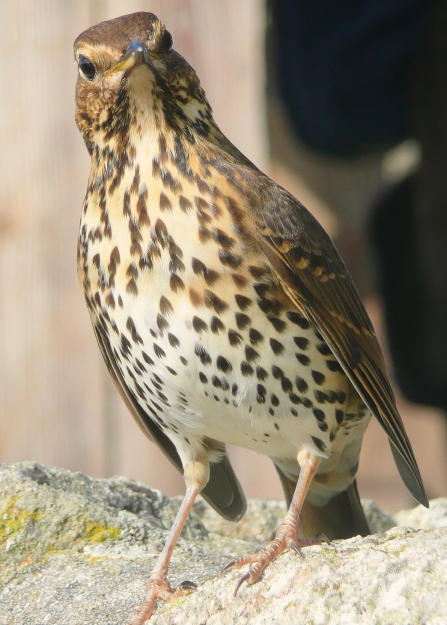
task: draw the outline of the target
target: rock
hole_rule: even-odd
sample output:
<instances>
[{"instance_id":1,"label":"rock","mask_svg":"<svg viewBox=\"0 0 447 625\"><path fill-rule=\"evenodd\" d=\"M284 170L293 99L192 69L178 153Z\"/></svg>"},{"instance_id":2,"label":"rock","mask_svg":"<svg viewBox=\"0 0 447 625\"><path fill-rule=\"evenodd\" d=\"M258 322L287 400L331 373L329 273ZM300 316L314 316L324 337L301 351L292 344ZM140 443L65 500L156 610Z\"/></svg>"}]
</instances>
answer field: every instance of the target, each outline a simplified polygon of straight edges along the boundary
<instances>
[{"instance_id":1,"label":"rock","mask_svg":"<svg viewBox=\"0 0 447 625\"><path fill-rule=\"evenodd\" d=\"M151 625L210 625L251 624L312 625L444 624L447 611L447 526L447 498L433 502L434 516L416 509L397 515L400 522L411 523L431 529L417 530L397 526L375 535L306 548L304 561L292 553L285 553L272 563L259 583L251 587L243 586L235 599L232 594L241 572L231 571L221 578L220 570L229 560L242 553L250 552L269 539L284 515L284 504L273 500L250 502L247 517L239 524L225 522L201 501L196 504L173 556L169 577L174 584L190 578L199 584L199 591L169 604L160 604L150 621ZM172 522L179 503L140 483L122 478L99 480L64 470L44 467L31 462L0 466L0 625L123 625L142 599L146 582ZM369 502L365 506L372 527L377 531L390 526L394 520Z\"/></svg>"}]
</instances>

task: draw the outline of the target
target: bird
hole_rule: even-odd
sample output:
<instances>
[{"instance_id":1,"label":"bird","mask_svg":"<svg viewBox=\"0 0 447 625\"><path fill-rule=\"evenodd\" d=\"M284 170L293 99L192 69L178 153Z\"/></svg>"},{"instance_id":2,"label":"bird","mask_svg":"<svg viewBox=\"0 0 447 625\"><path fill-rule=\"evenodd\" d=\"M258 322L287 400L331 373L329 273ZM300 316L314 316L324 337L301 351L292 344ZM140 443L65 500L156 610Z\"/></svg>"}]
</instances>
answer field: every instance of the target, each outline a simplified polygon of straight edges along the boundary
<instances>
[{"instance_id":1,"label":"bird","mask_svg":"<svg viewBox=\"0 0 447 625\"><path fill-rule=\"evenodd\" d=\"M273 540L260 551L237 558L227 568L247 568L236 587L257 582L270 562L286 550L299 552L305 545L370 533L355 480L363 434L373 414L385 430L401 477L415 499L427 507L428 500L412 448L398 411L375 332L344 262L324 229L299 201L263 173L230 142L213 119L212 109L195 71L174 48L171 34L154 14L142 11L93 25L78 36L73 47L78 70L75 119L92 161L81 217L78 245L78 274L99 348L120 395L142 430L184 475L186 490L180 509L150 577L143 602L127 623L141 625L153 614L157 600L167 600L197 589L189 580L173 589L167 577L170 559L180 533L198 493L227 520L238 521L246 511L245 496L228 457L225 445L232 444L270 456L277 470L289 509Z\"/></svg>"}]
</instances>

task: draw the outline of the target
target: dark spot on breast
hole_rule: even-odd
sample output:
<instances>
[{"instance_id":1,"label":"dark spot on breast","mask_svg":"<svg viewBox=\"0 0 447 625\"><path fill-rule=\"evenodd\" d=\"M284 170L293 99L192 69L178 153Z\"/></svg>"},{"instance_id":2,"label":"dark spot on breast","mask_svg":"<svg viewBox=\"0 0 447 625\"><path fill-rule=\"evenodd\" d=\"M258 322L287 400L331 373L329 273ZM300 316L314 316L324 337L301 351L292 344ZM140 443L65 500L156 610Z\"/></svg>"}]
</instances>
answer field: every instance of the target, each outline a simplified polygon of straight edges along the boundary
<instances>
[{"instance_id":1,"label":"dark spot on breast","mask_svg":"<svg viewBox=\"0 0 447 625\"><path fill-rule=\"evenodd\" d=\"M251 299L245 296L240 294L236 294L235 297L236 302L240 309L243 311L250 307L252 303Z\"/></svg>"},{"instance_id":2,"label":"dark spot on breast","mask_svg":"<svg viewBox=\"0 0 447 625\"><path fill-rule=\"evenodd\" d=\"M295 312L291 311L287 311L286 314L287 318L293 323L305 330L309 328L310 324L308 320L304 317Z\"/></svg>"},{"instance_id":3,"label":"dark spot on breast","mask_svg":"<svg viewBox=\"0 0 447 625\"><path fill-rule=\"evenodd\" d=\"M198 229L198 234L200 243L205 243L211 239L211 233L207 228L202 225L200 225Z\"/></svg>"},{"instance_id":4,"label":"dark spot on breast","mask_svg":"<svg viewBox=\"0 0 447 625\"><path fill-rule=\"evenodd\" d=\"M196 344L195 349L195 353L197 357L199 357L203 365L207 365L211 364L212 360L210 356L203 346L201 345Z\"/></svg>"},{"instance_id":5,"label":"dark spot on breast","mask_svg":"<svg viewBox=\"0 0 447 625\"><path fill-rule=\"evenodd\" d=\"M140 192L139 198L138 199L136 208L138 216L138 223L139 227L146 226L150 226L150 221L147 210L146 201L148 193L145 187L144 190Z\"/></svg>"},{"instance_id":6,"label":"dark spot on breast","mask_svg":"<svg viewBox=\"0 0 447 625\"><path fill-rule=\"evenodd\" d=\"M169 324L167 320L159 313L158 313L156 322L159 329L162 332L168 328L169 328Z\"/></svg>"},{"instance_id":7,"label":"dark spot on breast","mask_svg":"<svg viewBox=\"0 0 447 625\"><path fill-rule=\"evenodd\" d=\"M346 399L346 393L342 391L338 391L337 396L338 394L338 402L341 404L345 403Z\"/></svg>"},{"instance_id":8,"label":"dark spot on breast","mask_svg":"<svg viewBox=\"0 0 447 625\"><path fill-rule=\"evenodd\" d=\"M232 366L230 362L225 358L223 356L219 355L216 361L216 365L218 369L225 373L231 372L232 370Z\"/></svg>"},{"instance_id":9,"label":"dark spot on breast","mask_svg":"<svg viewBox=\"0 0 447 625\"><path fill-rule=\"evenodd\" d=\"M174 178L168 170L164 169L161 174L162 182L165 187L170 189L173 193L177 194L182 192L182 186L180 182Z\"/></svg>"},{"instance_id":10,"label":"dark spot on breast","mask_svg":"<svg viewBox=\"0 0 447 625\"><path fill-rule=\"evenodd\" d=\"M302 350L304 351L308 349L309 345L309 341L307 338L303 337L294 337L294 341L297 346Z\"/></svg>"},{"instance_id":11,"label":"dark spot on breast","mask_svg":"<svg viewBox=\"0 0 447 625\"><path fill-rule=\"evenodd\" d=\"M228 250L232 248L235 242L233 238L229 236L221 230L217 228L213 228L212 231L213 238L226 250Z\"/></svg>"},{"instance_id":12,"label":"dark spot on breast","mask_svg":"<svg viewBox=\"0 0 447 625\"><path fill-rule=\"evenodd\" d=\"M129 356L131 355L132 344L130 342L124 334L121 334L120 344L120 348L121 354L127 359L125 360L129 360Z\"/></svg>"},{"instance_id":13,"label":"dark spot on breast","mask_svg":"<svg viewBox=\"0 0 447 625\"><path fill-rule=\"evenodd\" d=\"M146 352L142 351L142 356L145 362L151 366L155 365L154 364L154 361L148 356Z\"/></svg>"},{"instance_id":14,"label":"dark spot on breast","mask_svg":"<svg viewBox=\"0 0 447 625\"><path fill-rule=\"evenodd\" d=\"M192 320L192 324L195 331L199 334L208 330L208 326L206 322L200 318L196 316L194 316Z\"/></svg>"},{"instance_id":15,"label":"dark spot on breast","mask_svg":"<svg viewBox=\"0 0 447 625\"><path fill-rule=\"evenodd\" d=\"M155 235L156 236L152 235L154 242L159 242L162 246L164 248L169 237L166 225L162 219L158 218L155 224L154 229Z\"/></svg>"},{"instance_id":16,"label":"dark spot on breast","mask_svg":"<svg viewBox=\"0 0 447 625\"><path fill-rule=\"evenodd\" d=\"M249 316L243 313L239 312L235 313L235 318L237 327L241 330L245 329L251 322L251 320Z\"/></svg>"},{"instance_id":17,"label":"dark spot on breast","mask_svg":"<svg viewBox=\"0 0 447 625\"><path fill-rule=\"evenodd\" d=\"M138 333L135 325L133 319L129 316L126 323L126 327L129 331L131 334L132 340L136 343L144 344L143 343L143 341L141 337Z\"/></svg>"},{"instance_id":18,"label":"dark spot on breast","mask_svg":"<svg viewBox=\"0 0 447 625\"><path fill-rule=\"evenodd\" d=\"M258 384L257 387L257 395L256 399L258 403L263 404L265 404L266 398L266 389L262 384Z\"/></svg>"},{"instance_id":19,"label":"dark spot on breast","mask_svg":"<svg viewBox=\"0 0 447 625\"><path fill-rule=\"evenodd\" d=\"M270 322L278 333L281 333L286 329L287 325L284 321L277 317L271 316L272 315L267 315L267 317Z\"/></svg>"},{"instance_id":20,"label":"dark spot on breast","mask_svg":"<svg viewBox=\"0 0 447 625\"><path fill-rule=\"evenodd\" d=\"M257 280L262 280L269 272L264 268L259 267L255 266L249 266L248 269L251 275Z\"/></svg>"},{"instance_id":21,"label":"dark spot on breast","mask_svg":"<svg viewBox=\"0 0 447 625\"><path fill-rule=\"evenodd\" d=\"M245 288L247 285L248 281L243 275L235 273L232 273L231 276L235 284L238 288Z\"/></svg>"},{"instance_id":22,"label":"dark spot on breast","mask_svg":"<svg viewBox=\"0 0 447 625\"><path fill-rule=\"evenodd\" d=\"M224 331L225 330L225 326L221 320L217 317L213 316L210 323L211 330L214 334L218 334L220 331Z\"/></svg>"},{"instance_id":23,"label":"dark spot on breast","mask_svg":"<svg viewBox=\"0 0 447 625\"><path fill-rule=\"evenodd\" d=\"M160 195L159 204L161 212L162 211L168 211L172 210L172 204L170 200L164 193L165 192L161 192Z\"/></svg>"},{"instance_id":24,"label":"dark spot on breast","mask_svg":"<svg viewBox=\"0 0 447 625\"><path fill-rule=\"evenodd\" d=\"M200 192L203 193L211 193L210 189L206 182L203 181L200 177L196 175L196 183Z\"/></svg>"},{"instance_id":25,"label":"dark spot on breast","mask_svg":"<svg viewBox=\"0 0 447 625\"><path fill-rule=\"evenodd\" d=\"M285 376L283 370L279 367L275 365L272 365L271 368L272 374L275 379L280 379Z\"/></svg>"},{"instance_id":26,"label":"dark spot on breast","mask_svg":"<svg viewBox=\"0 0 447 625\"><path fill-rule=\"evenodd\" d=\"M296 405L302 403L302 401L300 397L294 393L293 392L289 394L289 398L292 403Z\"/></svg>"},{"instance_id":27,"label":"dark spot on breast","mask_svg":"<svg viewBox=\"0 0 447 625\"><path fill-rule=\"evenodd\" d=\"M259 366L257 366L256 371L256 376L259 381L265 381L269 376L268 372L263 368Z\"/></svg>"},{"instance_id":28,"label":"dark spot on breast","mask_svg":"<svg viewBox=\"0 0 447 625\"><path fill-rule=\"evenodd\" d=\"M222 386L221 381L217 376L213 375L211 380L214 387L215 386L217 388L221 388Z\"/></svg>"},{"instance_id":29,"label":"dark spot on breast","mask_svg":"<svg viewBox=\"0 0 447 625\"><path fill-rule=\"evenodd\" d=\"M271 394L271 404L276 407L279 406L280 403L278 398L275 394Z\"/></svg>"},{"instance_id":30,"label":"dark spot on breast","mask_svg":"<svg viewBox=\"0 0 447 625\"><path fill-rule=\"evenodd\" d=\"M302 396L300 398L302 403L307 409L311 409L313 407L313 403L312 402L309 398Z\"/></svg>"},{"instance_id":31,"label":"dark spot on breast","mask_svg":"<svg viewBox=\"0 0 447 625\"><path fill-rule=\"evenodd\" d=\"M126 292L130 295L137 296L138 294L138 289L136 283L134 279L131 279L126 286Z\"/></svg>"},{"instance_id":32,"label":"dark spot on breast","mask_svg":"<svg viewBox=\"0 0 447 625\"><path fill-rule=\"evenodd\" d=\"M172 273L170 277L170 287L173 292L176 293L184 290L185 286L182 280L177 274L173 273Z\"/></svg>"},{"instance_id":33,"label":"dark spot on breast","mask_svg":"<svg viewBox=\"0 0 447 625\"><path fill-rule=\"evenodd\" d=\"M168 339L171 346L175 348L179 347L180 343L179 339L174 335L172 333L168 333Z\"/></svg>"},{"instance_id":34,"label":"dark spot on breast","mask_svg":"<svg viewBox=\"0 0 447 625\"><path fill-rule=\"evenodd\" d=\"M123 202L123 212L124 216L129 217L130 217L131 213L130 202L130 195L129 190L126 190L124 195Z\"/></svg>"},{"instance_id":35,"label":"dark spot on breast","mask_svg":"<svg viewBox=\"0 0 447 625\"><path fill-rule=\"evenodd\" d=\"M311 437L315 445L321 452L325 452L326 450L326 446L324 442L320 439L316 437L313 436Z\"/></svg>"},{"instance_id":36,"label":"dark spot on breast","mask_svg":"<svg viewBox=\"0 0 447 625\"><path fill-rule=\"evenodd\" d=\"M208 380L206 376L203 372L199 372L199 379L203 385L208 383Z\"/></svg>"},{"instance_id":37,"label":"dark spot on breast","mask_svg":"<svg viewBox=\"0 0 447 625\"><path fill-rule=\"evenodd\" d=\"M207 283L207 284L211 286L219 279L220 275L217 271L212 270L205 266L203 262L198 259L193 257L191 260L191 263L193 271L196 275L202 275Z\"/></svg>"},{"instance_id":38,"label":"dark spot on breast","mask_svg":"<svg viewBox=\"0 0 447 625\"><path fill-rule=\"evenodd\" d=\"M154 352L158 358L162 358L166 356L165 352L164 351L158 344L154 343L153 346Z\"/></svg>"},{"instance_id":39,"label":"dark spot on breast","mask_svg":"<svg viewBox=\"0 0 447 625\"><path fill-rule=\"evenodd\" d=\"M161 313L166 316L172 313L173 311L173 307L169 300L164 296L161 296L159 304L159 308Z\"/></svg>"},{"instance_id":40,"label":"dark spot on breast","mask_svg":"<svg viewBox=\"0 0 447 625\"><path fill-rule=\"evenodd\" d=\"M106 296L105 301L106 305L113 309L115 308L115 300L112 292L109 292Z\"/></svg>"},{"instance_id":41,"label":"dark spot on breast","mask_svg":"<svg viewBox=\"0 0 447 625\"><path fill-rule=\"evenodd\" d=\"M194 198L194 202L196 206L197 210L198 217L203 218L204 218L209 222L211 221L211 217L205 214L210 210L210 204L204 199L202 197L196 196Z\"/></svg>"},{"instance_id":42,"label":"dark spot on breast","mask_svg":"<svg viewBox=\"0 0 447 625\"><path fill-rule=\"evenodd\" d=\"M263 298L270 292L271 288L268 284L261 282L257 283L253 283L253 287L255 291L260 298Z\"/></svg>"},{"instance_id":43,"label":"dark spot on breast","mask_svg":"<svg viewBox=\"0 0 447 625\"><path fill-rule=\"evenodd\" d=\"M296 353L295 355L298 361L304 366L308 366L310 363L310 358L304 354Z\"/></svg>"},{"instance_id":44,"label":"dark spot on breast","mask_svg":"<svg viewBox=\"0 0 447 625\"><path fill-rule=\"evenodd\" d=\"M241 372L244 377L253 376L254 374L254 370L252 366L247 362L246 361L242 361L241 366Z\"/></svg>"},{"instance_id":45,"label":"dark spot on breast","mask_svg":"<svg viewBox=\"0 0 447 625\"><path fill-rule=\"evenodd\" d=\"M243 258L239 255L230 253L219 247L218 253L219 259L224 266L228 266L234 269L241 267Z\"/></svg>"},{"instance_id":46,"label":"dark spot on breast","mask_svg":"<svg viewBox=\"0 0 447 625\"><path fill-rule=\"evenodd\" d=\"M130 190L130 192L134 194L138 193L138 192L140 185L140 176L139 167L138 165L135 167L135 171L134 176Z\"/></svg>"},{"instance_id":47,"label":"dark spot on breast","mask_svg":"<svg viewBox=\"0 0 447 625\"><path fill-rule=\"evenodd\" d=\"M326 418L325 415L324 411L318 408L314 408L313 411L313 413L315 417L318 421L325 421Z\"/></svg>"},{"instance_id":48,"label":"dark spot on breast","mask_svg":"<svg viewBox=\"0 0 447 625\"><path fill-rule=\"evenodd\" d=\"M190 212L193 208L192 204L188 199L181 195L179 198L179 205L182 211L186 213Z\"/></svg>"},{"instance_id":49,"label":"dark spot on breast","mask_svg":"<svg viewBox=\"0 0 447 625\"><path fill-rule=\"evenodd\" d=\"M326 403L327 399L328 399L327 395L323 392L319 390L315 390L314 392L314 396L317 402L317 403L322 404Z\"/></svg>"},{"instance_id":50,"label":"dark spot on breast","mask_svg":"<svg viewBox=\"0 0 447 625\"><path fill-rule=\"evenodd\" d=\"M140 244L143 238L137 224L132 217L129 220L129 229L131 241L130 252L131 256L132 255L136 254L140 256L142 255L142 249Z\"/></svg>"},{"instance_id":51,"label":"dark spot on breast","mask_svg":"<svg viewBox=\"0 0 447 625\"><path fill-rule=\"evenodd\" d=\"M245 356L247 361L250 362L259 358L259 354L254 348L250 346L246 346L245 349Z\"/></svg>"},{"instance_id":52,"label":"dark spot on breast","mask_svg":"<svg viewBox=\"0 0 447 625\"><path fill-rule=\"evenodd\" d=\"M236 331L232 329L231 328L228 332L228 336L229 340L231 346L236 346L242 344L243 340L241 334Z\"/></svg>"},{"instance_id":53,"label":"dark spot on breast","mask_svg":"<svg viewBox=\"0 0 447 625\"><path fill-rule=\"evenodd\" d=\"M283 307L281 303L277 300L272 300L267 298L263 299L257 299L257 304L260 310L266 314L266 315L270 314L276 316L281 313Z\"/></svg>"},{"instance_id":54,"label":"dark spot on breast","mask_svg":"<svg viewBox=\"0 0 447 625\"><path fill-rule=\"evenodd\" d=\"M325 356L333 355L332 354L330 347L325 343L320 343L316 345L318 352Z\"/></svg>"},{"instance_id":55,"label":"dark spot on breast","mask_svg":"<svg viewBox=\"0 0 447 625\"><path fill-rule=\"evenodd\" d=\"M320 372L313 370L311 370L311 373L312 377L316 384L320 385L324 384L326 377L325 379L325 375Z\"/></svg>"},{"instance_id":56,"label":"dark spot on breast","mask_svg":"<svg viewBox=\"0 0 447 625\"><path fill-rule=\"evenodd\" d=\"M255 329L251 328L249 332L249 335L250 341L253 345L257 345L263 341L264 339L263 335Z\"/></svg>"},{"instance_id":57,"label":"dark spot on breast","mask_svg":"<svg viewBox=\"0 0 447 625\"><path fill-rule=\"evenodd\" d=\"M138 269L135 262L132 262L128 267L126 271L126 276L129 278L137 279L139 274Z\"/></svg>"},{"instance_id":58,"label":"dark spot on breast","mask_svg":"<svg viewBox=\"0 0 447 625\"><path fill-rule=\"evenodd\" d=\"M270 341L270 345L275 355L279 355L283 353L284 351L284 345L275 339L271 338Z\"/></svg>"},{"instance_id":59,"label":"dark spot on breast","mask_svg":"<svg viewBox=\"0 0 447 625\"><path fill-rule=\"evenodd\" d=\"M281 384L282 390L286 393L291 393L293 389L293 385L290 379L284 376L284 377L281 378Z\"/></svg>"},{"instance_id":60,"label":"dark spot on breast","mask_svg":"<svg viewBox=\"0 0 447 625\"><path fill-rule=\"evenodd\" d=\"M204 301L206 306L210 308L214 308L215 312L220 315L224 313L228 309L228 304L221 299L214 293L207 289L204 292Z\"/></svg>"},{"instance_id":61,"label":"dark spot on breast","mask_svg":"<svg viewBox=\"0 0 447 625\"><path fill-rule=\"evenodd\" d=\"M93 256L92 261L93 266L95 266L98 270L100 267L100 254L98 253Z\"/></svg>"},{"instance_id":62,"label":"dark spot on breast","mask_svg":"<svg viewBox=\"0 0 447 625\"><path fill-rule=\"evenodd\" d=\"M302 378L298 376L296 376L295 380L295 384L297 388L300 393L306 393L308 390L308 385L306 381Z\"/></svg>"},{"instance_id":63,"label":"dark spot on breast","mask_svg":"<svg viewBox=\"0 0 447 625\"><path fill-rule=\"evenodd\" d=\"M318 426L321 431L326 432L328 429L328 424L325 422L318 422Z\"/></svg>"}]
</instances>

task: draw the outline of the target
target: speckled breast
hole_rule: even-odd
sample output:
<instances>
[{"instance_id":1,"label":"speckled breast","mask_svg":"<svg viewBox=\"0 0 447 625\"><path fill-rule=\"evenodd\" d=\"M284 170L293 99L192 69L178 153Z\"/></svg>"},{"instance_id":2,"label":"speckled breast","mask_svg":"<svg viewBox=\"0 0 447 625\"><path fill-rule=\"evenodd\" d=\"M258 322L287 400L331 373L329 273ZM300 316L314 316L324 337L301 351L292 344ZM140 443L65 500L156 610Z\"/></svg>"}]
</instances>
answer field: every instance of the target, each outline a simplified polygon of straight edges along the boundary
<instances>
[{"instance_id":1,"label":"speckled breast","mask_svg":"<svg viewBox=\"0 0 447 625\"><path fill-rule=\"evenodd\" d=\"M358 399L344 373L325 342L286 297L259 251L244 235L236 217L240 200L235 191L216 186L211 168L202 168L199 175L175 177L164 159L151 159L147 171L139 167L133 154L129 155L129 165L115 185L112 173L105 176L106 164L91 175L83 212L79 245L79 271L93 323L100 323L109 337L118 366L132 394L151 418L178 444L200 445L205 436L269 454L272 458L295 459L297 449L304 447L324 457L338 456L360 421Z\"/></svg>"}]
</instances>

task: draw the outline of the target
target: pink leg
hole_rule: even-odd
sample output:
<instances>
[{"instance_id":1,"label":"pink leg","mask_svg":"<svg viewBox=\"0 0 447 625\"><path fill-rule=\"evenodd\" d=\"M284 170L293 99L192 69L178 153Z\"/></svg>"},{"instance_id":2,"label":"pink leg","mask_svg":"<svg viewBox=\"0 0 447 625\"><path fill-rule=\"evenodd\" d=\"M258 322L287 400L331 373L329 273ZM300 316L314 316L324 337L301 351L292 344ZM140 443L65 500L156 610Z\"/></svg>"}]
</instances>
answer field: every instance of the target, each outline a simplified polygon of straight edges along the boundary
<instances>
[{"instance_id":1,"label":"pink leg","mask_svg":"<svg viewBox=\"0 0 447 625\"><path fill-rule=\"evenodd\" d=\"M235 595L244 582L250 585L257 582L265 569L286 547L300 554L300 547L319 544L319 540L313 539L307 540L298 538L298 522L301 509L313 477L318 469L320 462L320 458L301 450L298 454L298 459L301 469L294 495L284 521L279 528L274 538L266 547L255 553L239 557L224 567L223 572L232 567L238 569L250 563L249 571L241 577L236 587Z\"/></svg>"},{"instance_id":2,"label":"pink leg","mask_svg":"<svg viewBox=\"0 0 447 625\"><path fill-rule=\"evenodd\" d=\"M187 487L186 493L169 534L166 542L153 570L147 586L146 596L140 607L127 623L127 625L143 625L153 612L155 604L158 598L166 601L191 592L197 588L193 582L184 582L173 590L167 578L169 563L176 544L192 506L198 494L206 484L209 478L209 467L206 455L202 459L191 462L186 465L184 474Z\"/></svg>"}]
</instances>

